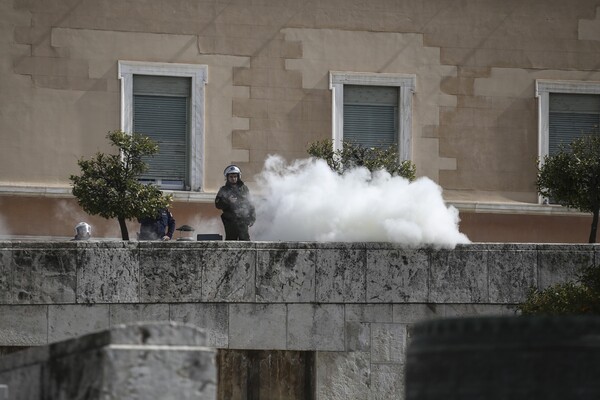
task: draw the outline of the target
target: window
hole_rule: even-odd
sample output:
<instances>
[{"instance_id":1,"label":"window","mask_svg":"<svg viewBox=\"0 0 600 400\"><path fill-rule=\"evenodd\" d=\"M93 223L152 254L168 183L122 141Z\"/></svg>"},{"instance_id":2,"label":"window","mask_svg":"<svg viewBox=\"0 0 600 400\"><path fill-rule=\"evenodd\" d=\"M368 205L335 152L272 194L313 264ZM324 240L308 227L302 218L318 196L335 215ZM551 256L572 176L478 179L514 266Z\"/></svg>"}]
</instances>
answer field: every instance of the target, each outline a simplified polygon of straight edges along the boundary
<instances>
[{"instance_id":1,"label":"window","mask_svg":"<svg viewBox=\"0 0 600 400\"><path fill-rule=\"evenodd\" d=\"M207 66L201 65L154 63L119 61L119 77L122 82L121 88L122 100L121 129L126 132L142 133L156 141L159 146L159 154L147 159L149 170L142 178L143 181L155 183L162 189L201 191L203 186L204 138L204 86L207 80Z\"/></svg>"},{"instance_id":2,"label":"window","mask_svg":"<svg viewBox=\"0 0 600 400\"><path fill-rule=\"evenodd\" d=\"M585 135L597 131L600 123L600 95L588 94L554 93L549 93L549 125L548 154L553 155L559 152L561 146L568 146L573 140Z\"/></svg>"},{"instance_id":3,"label":"window","mask_svg":"<svg viewBox=\"0 0 600 400\"><path fill-rule=\"evenodd\" d=\"M538 99L538 117L539 155L542 160L544 156L555 154L559 149L561 144L566 145L584 134L590 133L597 129L600 123L600 82L557 81L539 80L536 83L536 95Z\"/></svg>"},{"instance_id":4,"label":"window","mask_svg":"<svg viewBox=\"0 0 600 400\"><path fill-rule=\"evenodd\" d=\"M538 150L541 161L545 156L557 154L561 146L568 146L574 139L596 131L600 123L600 82L560 81L536 80L536 96L538 100ZM554 203L553 199L546 199L539 197L539 203L545 202Z\"/></svg>"},{"instance_id":5,"label":"window","mask_svg":"<svg viewBox=\"0 0 600 400\"><path fill-rule=\"evenodd\" d=\"M330 88L333 92L332 96L333 128L332 136L334 141L334 148L339 149L343 140L349 140L364 146L375 147L386 147L390 145L397 145L401 160L410 160L411 150L412 112L412 97L415 87L415 79L414 75L394 74L378 74L339 72L330 72Z\"/></svg>"}]
</instances>

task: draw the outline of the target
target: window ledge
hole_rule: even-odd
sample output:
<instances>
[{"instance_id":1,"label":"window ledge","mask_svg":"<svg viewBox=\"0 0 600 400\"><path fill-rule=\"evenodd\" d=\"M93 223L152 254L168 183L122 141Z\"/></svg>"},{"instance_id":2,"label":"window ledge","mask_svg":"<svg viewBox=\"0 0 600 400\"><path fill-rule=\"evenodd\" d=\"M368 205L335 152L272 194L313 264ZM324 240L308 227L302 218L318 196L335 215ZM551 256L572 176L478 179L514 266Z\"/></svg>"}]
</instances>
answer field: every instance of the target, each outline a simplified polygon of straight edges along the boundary
<instances>
[{"instance_id":1,"label":"window ledge","mask_svg":"<svg viewBox=\"0 0 600 400\"><path fill-rule=\"evenodd\" d=\"M72 188L69 186L22 186L0 185L0 195L15 196L28 196L51 197L57 197L66 198L73 197L72 192Z\"/></svg>"},{"instance_id":2,"label":"window ledge","mask_svg":"<svg viewBox=\"0 0 600 400\"><path fill-rule=\"evenodd\" d=\"M570 209L559 205L552 205L525 203L500 203L457 201L448 201L447 204L453 206L462 212L486 213L495 214L512 214L535 215L568 216L589 216L591 213L585 213L574 209Z\"/></svg>"}]
</instances>

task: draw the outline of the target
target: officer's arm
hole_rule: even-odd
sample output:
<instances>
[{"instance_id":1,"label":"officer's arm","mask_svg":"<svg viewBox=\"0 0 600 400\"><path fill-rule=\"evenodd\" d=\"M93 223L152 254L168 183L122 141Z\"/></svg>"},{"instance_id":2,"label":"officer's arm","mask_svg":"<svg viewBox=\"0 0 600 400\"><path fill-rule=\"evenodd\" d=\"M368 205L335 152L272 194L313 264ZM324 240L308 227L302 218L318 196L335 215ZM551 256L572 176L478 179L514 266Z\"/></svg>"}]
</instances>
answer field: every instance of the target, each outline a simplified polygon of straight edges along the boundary
<instances>
[{"instance_id":1,"label":"officer's arm","mask_svg":"<svg viewBox=\"0 0 600 400\"><path fill-rule=\"evenodd\" d=\"M172 239L174 233L176 222L172 215L170 211L168 211L168 230L166 235L171 239Z\"/></svg>"}]
</instances>

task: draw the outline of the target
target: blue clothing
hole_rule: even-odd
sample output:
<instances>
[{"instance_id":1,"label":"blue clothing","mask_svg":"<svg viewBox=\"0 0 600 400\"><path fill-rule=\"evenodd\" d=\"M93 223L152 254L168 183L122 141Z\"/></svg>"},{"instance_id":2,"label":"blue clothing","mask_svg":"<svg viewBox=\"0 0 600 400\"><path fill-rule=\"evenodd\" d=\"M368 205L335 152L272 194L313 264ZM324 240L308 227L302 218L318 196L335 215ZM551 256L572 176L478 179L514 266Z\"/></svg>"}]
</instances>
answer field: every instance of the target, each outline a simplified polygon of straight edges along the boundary
<instances>
[{"instance_id":1,"label":"blue clothing","mask_svg":"<svg viewBox=\"0 0 600 400\"><path fill-rule=\"evenodd\" d=\"M160 210L158 216L154 218L142 218L137 220L141 223L140 229L139 240L161 240L164 236L168 236L171 240L174 233L175 227L175 220L170 211L166 208Z\"/></svg>"}]
</instances>

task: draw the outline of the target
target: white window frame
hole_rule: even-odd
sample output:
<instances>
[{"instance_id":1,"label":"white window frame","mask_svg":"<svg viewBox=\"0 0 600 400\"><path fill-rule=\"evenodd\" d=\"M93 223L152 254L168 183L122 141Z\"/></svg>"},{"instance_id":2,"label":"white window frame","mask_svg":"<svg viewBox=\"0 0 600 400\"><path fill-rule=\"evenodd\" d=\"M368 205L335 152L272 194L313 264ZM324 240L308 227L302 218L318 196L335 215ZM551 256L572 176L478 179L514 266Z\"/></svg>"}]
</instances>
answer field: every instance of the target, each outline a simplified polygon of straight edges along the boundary
<instances>
[{"instance_id":1,"label":"white window frame","mask_svg":"<svg viewBox=\"0 0 600 400\"><path fill-rule=\"evenodd\" d=\"M549 99L550 93L586 94L595 94L600 95L600 82L594 81L574 81L552 80L536 80L536 96L538 99L538 153L541 160L549 154Z\"/></svg>"},{"instance_id":2,"label":"white window frame","mask_svg":"<svg viewBox=\"0 0 600 400\"><path fill-rule=\"evenodd\" d=\"M554 80L546 80L538 79L535 83L535 95L538 100L538 153L540 162L543 162L544 157L549 155L549 101L550 93L587 94L595 94L600 95L600 82L594 81L576 81ZM538 200L539 204L547 204L547 199L538 195Z\"/></svg>"},{"instance_id":3,"label":"white window frame","mask_svg":"<svg viewBox=\"0 0 600 400\"><path fill-rule=\"evenodd\" d=\"M402 161L411 159L412 151L412 98L416 88L416 76L411 74L371 73L330 71L329 78L329 87L332 92L332 135L334 150L340 149L342 145L344 128L343 126L344 114L344 85L385 86L399 87L399 96L398 119L399 123L398 142L398 150L399 156Z\"/></svg>"},{"instance_id":4,"label":"white window frame","mask_svg":"<svg viewBox=\"0 0 600 400\"><path fill-rule=\"evenodd\" d=\"M118 77L121 81L121 129L125 132L132 133L133 129L133 75L145 75L187 77L191 78L190 123L189 141L190 145L190 161L188 167L189 184L192 191L203 191L204 153L205 121L205 86L208 80L208 65L127 61L118 60Z\"/></svg>"}]
</instances>

